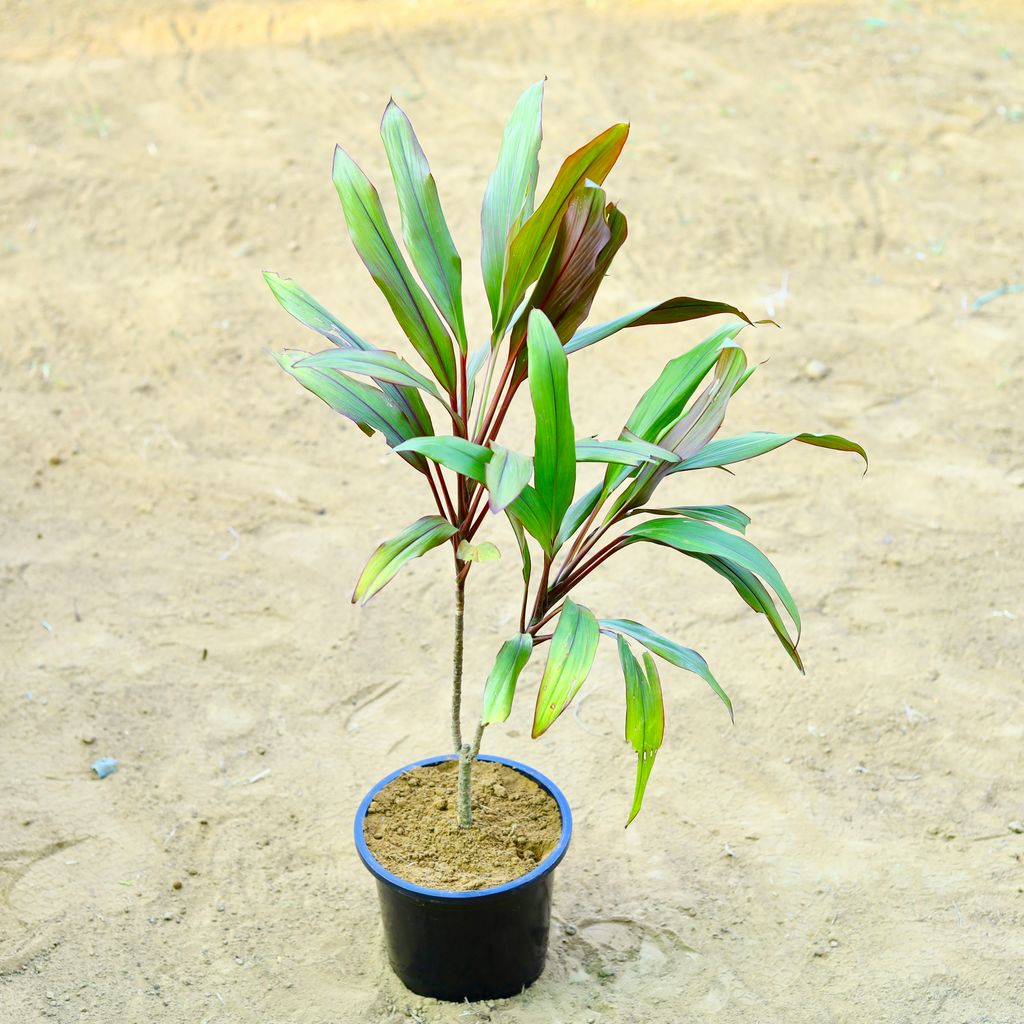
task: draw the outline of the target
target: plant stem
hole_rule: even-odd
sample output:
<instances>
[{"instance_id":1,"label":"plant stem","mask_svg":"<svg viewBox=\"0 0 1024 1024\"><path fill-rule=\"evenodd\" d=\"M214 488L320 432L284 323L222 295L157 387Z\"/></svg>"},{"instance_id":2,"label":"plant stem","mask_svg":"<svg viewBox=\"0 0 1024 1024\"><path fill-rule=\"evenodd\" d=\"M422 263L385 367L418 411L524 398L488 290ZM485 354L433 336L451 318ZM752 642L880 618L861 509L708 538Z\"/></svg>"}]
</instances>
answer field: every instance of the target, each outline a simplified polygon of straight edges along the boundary
<instances>
[{"instance_id":1,"label":"plant stem","mask_svg":"<svg viewBox=\"0 0 1024 1024\"><path fill-rule=\"evenodd\" d=\"M481 722L477 725L472 746L468 743L462 745L459 752L458 781L458 811L459 827L464 828L471 828L473 823L472 810L471 775L473 763L479 753L485 724Z\"/></svg>"},{"instance_id":2,"label":"plant stem","mask_svg":"<svg viewBox=\"0 0 1024 1024\"><path fill-rule=\"evenodd\" d=\"M452 743L455 752L461 754L463 747L461 732L461 710L463 659L465 591L465 577L461 572L456 575L455 626L454 636L451 717Z\"/></svg>"}]
</instances>

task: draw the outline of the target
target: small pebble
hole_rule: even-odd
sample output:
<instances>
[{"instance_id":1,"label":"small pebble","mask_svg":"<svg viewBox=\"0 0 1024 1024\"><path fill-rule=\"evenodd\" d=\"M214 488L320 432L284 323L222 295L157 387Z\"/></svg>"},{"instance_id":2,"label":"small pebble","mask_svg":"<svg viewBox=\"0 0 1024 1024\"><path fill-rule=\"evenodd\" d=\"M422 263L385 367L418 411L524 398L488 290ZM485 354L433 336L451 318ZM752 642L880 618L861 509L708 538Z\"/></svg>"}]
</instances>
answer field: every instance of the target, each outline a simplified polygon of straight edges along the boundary
<instances>
[{"instance_id":1,"label":"small pebble","mask_svg":"<svg viewBox=\"0 0 1024 1024\"><path fill-rule=\"evenodd\" d=\"M1024 821L1016 820L1009 823L1007 827L1012 832L1018 834L1024 834Z\"/></svg>"},{"instance_id":2,"label":"small pebble","mask_svg":"<svg viewBox=\"0 0 1024 1024\"><path fill-rule=\"evenodd\" d=\"M379 813L380 809L380 806L377 801L374 800L368 805L366 813L371 814Z\"/></svg>"},{"instance_id":3,"label":"small pebble","mask_svg":"<svg viewBox=\"0 0 1024 1024\"><path fill-rule=\"evenodd\" d=\"M565 934L571 936L575 935L577 932L577 927L571 924L566 924L563 929Z\"/></svg>"},{"instance_id":4,"label":"small pebble","mask_svg":"<svg viewBox=\"0 0 1024 1024\"><path fill-rule=\"evenodd\" d=\"M434 801L434 807L440 811L444 811L448 809L448 802L447 798L441 797L437 797Z\"/></svg>"},{"instance_id":5,"label":"small pebble","mask_svg":"<svg viewBox=\"0 0 1024 1024\"><path fill-rule=\"evenodd\" d=\"M500 783L494 783L491 788L494 795L499 798L503 798L507 796L507 789Z\"/></svg>"},{"instance_id":6,"label":"small pebble","mask_svg":"<svg viewBox=\"0 0 1024 1024\"><path fill-rule=\"evenodd\" d=\"M176 890L180 890L184 884L179 880L174 880L172 883L172 889Z\"/></svg>"},{"instance_id":7,"label":"small pebble","mask_svg":"<svg viewBox=\"0 0 1024 1024\"><path fill-rule=\"evenodd\" d=\"M830 374L831 370L829 366L820 360L815 359L809 361L804 367L803 371L806 377L813 381L819 381L824 379Z\"/></svg>"},{"instance_id":8,"label":"small pebble","mask_svg":"<svg viewBox=\"0 0 1024 1024\"><path fill-rule=\"evenodd\" d=\"M166 921L172 921L174 917L173 912L165 912L163 915L163 919Z\"/></svg>"}]
</instances>

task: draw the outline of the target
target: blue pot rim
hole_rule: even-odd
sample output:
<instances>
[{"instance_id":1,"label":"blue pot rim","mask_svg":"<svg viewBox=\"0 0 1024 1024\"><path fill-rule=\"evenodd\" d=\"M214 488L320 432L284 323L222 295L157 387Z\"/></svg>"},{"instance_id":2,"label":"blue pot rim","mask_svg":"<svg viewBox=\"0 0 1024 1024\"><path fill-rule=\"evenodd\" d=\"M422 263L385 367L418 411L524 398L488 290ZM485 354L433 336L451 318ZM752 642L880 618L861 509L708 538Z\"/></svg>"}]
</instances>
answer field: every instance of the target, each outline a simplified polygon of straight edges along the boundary
<instances>
[{"instance_id":1,"label":"blue pot rim","mask_svg":"<svg viewBox=\"0 0 1024 1024\"><path fill-rule=\"evenodd\" d=\"M507 883L479 890L459 891L436 889L420 886L399 877L380 864L369 850L363 835L363 825L369 804L384 786L412 769L457 759L457 755L447 754L423 759L393 771L374 786L361 801L355 817L354 834L356 848L362 862L376 878L403 892L450 901L481 899L514 891L542 878L554 870L566 853L572 835L572 815L567 799L555 783L532 767L514 760L494 755L479 755L478 760L498 763L514 769L529 778L550 794L557 804L561 815L562 829L558 844L539 865L529 872Z\"/></svg>"}]
</instances>

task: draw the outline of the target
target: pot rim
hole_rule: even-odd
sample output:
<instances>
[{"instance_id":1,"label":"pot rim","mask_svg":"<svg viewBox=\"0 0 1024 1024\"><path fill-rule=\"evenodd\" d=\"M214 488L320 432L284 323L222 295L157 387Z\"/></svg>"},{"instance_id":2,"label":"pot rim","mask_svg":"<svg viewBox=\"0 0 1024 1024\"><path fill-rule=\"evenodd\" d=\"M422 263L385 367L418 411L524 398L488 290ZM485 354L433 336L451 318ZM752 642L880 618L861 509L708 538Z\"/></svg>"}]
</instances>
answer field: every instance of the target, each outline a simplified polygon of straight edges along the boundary
<instances>
[{"instance_id":1,"label":"pot rim","mask_svg":"<svg viewBox=\"0 0 1024 1024\"><path fill-rule=\"evenodd\" d=\"M553 850L531 871L509 882L483 889L461 891L429 888L412 883L389 871L373 856L366 843L363 834L363 824L369 804L380 790L396 778L415 768L457 759L457 755L445 754L426 758L407 765L392 772L380 781L365 795L358 808L354 824L354 835L356 848L362 862L377 879L405 892L446 900L473 900L503 894L525 886L546 876L561 862L567 850L572 835L572 814L567 800L556 784L534 768L521 762L495 755L478 755L477 760L500 763L519 772L534 781L556 801L561 817L562 827L559 841Z\"/></svg>"}]
</instances>

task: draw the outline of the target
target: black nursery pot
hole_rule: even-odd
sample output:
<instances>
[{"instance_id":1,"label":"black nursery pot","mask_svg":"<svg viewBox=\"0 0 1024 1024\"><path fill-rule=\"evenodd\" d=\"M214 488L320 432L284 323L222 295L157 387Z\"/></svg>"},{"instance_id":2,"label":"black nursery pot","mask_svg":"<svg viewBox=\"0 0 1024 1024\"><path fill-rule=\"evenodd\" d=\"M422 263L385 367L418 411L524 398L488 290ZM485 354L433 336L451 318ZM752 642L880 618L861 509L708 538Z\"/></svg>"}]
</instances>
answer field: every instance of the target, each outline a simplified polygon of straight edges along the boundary
<instances>
[{"instance_id":1,"label":"black nursery pot","mask_svg":"<svg viewBox=\"0 0 1024 1024\"><path fill-rule=\"evenodd\" d=\"M386 776L363 798L355 817L355 841L360 858L376 879L388 954L392 968L406 987L417 994L450 1001L493 999L515 995L531 984L542 974L547 953L554 868L563 859L571 838L572 818L566 798L554 783L527 765L501 757L481 755L479 760L501 763L530 778L557 801L563 826L557 846L534 870L511 882L486 889L460 892L431 889L410 883L388 871L373 857L364 840L363 827L368 804L385 785L411 769L453 759L453 754L417 761Z\"/></svg>"}]
</instances>

